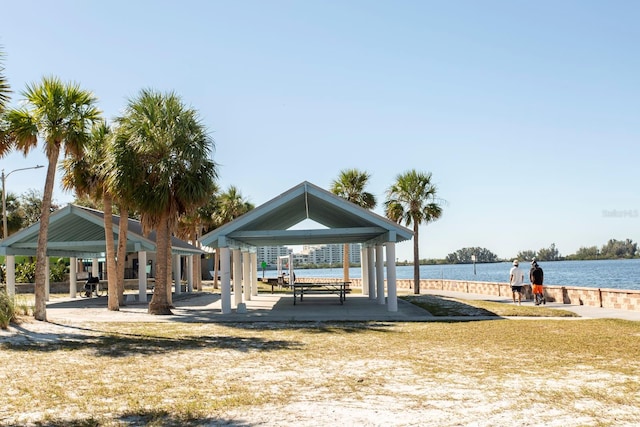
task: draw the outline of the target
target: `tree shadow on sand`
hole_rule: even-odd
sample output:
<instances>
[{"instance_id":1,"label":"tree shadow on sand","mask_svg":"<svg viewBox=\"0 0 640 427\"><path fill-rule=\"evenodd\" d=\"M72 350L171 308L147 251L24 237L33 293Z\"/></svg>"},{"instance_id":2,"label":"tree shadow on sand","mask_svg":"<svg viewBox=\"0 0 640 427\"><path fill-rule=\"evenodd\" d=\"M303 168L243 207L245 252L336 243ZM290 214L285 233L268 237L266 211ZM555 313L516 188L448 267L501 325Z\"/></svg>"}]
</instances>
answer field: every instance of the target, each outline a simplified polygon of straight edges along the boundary
<instances>
[{"instance_id":1,"label":"tree shadow on sand","mask_svg":"<svg viewBox=\"0 0 640 427\"><path fill-rule=\"evenodd\" d=\"M475 307L469 304L464 303L448 297L435 295L409 295L401 298L407 301L426 310L434 316L445 317L458 317L462 316L467 317L500 317L497 313L491 311L483 308Z\"/></svg>"},{"instance_id":2,"label":"tree shadow on sand","mask_svg":"<svg viewBox=\"0 0 640 427\"><path fill-rule=\"evenodd\" d=\"M300 350L304 345L300 342L289 340L272 340L259 337L248 337L228 335L218 335L214 336L202 335L171 337L142 334L112 333L65 325L57 325L64 328L65 332L59 333L42 333L32 331L17 325L18 336L10 340L6 339L0 340L0 347L6 350L52 352L60 350L89 350L94 356L111 357L125 357L133 355L147 355L167 353L176 350L197 350L209 348L234 350L239 352L289 350Z\"/></svg>"},{"instance_id":3,"label":"tree shadow on sand","mask_svg":"<svg viewBox=\"0 0 640 427\"><path fill-rule=\"evenodd\" d=\"M142 426L151 425L159 427L187 427L216 426L239 427L250 427L252 424L239 420L215 417L204 417L182 416L170 413L160 410L145 410L143 411L131 411L120 414L116 414L112 419L97 418L93 417L81 419L56 419L45 421L35 422L34 425L40 427L97 427L102 425L114 423L123 426Z\"/></svg>"}]
</instances>

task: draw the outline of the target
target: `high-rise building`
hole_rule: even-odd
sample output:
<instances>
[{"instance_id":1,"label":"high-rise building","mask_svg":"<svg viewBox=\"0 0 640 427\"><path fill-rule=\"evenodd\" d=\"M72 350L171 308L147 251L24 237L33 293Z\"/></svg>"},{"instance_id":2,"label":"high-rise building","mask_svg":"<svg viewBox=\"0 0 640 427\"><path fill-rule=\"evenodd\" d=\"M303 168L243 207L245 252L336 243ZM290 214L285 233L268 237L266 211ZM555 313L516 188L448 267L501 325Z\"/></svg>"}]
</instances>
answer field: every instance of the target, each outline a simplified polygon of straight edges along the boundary
<instances>
[{"instance_id":1,"label":"high-rise building","mask_svg":"<svg viewBox=\"0 0 640 427\"><path fill-rule=\"evenodd\" d=\"M267 264L275 266L277 262L278 257L282 256L286 256L291 253L291 249L285 246L265 246L261 247L257 247L256 251L257 253L257 262L260 266L262 262L266 262Z\"/></svg>"},{"instance_id":2,"label":"high-rise building","mask_svg":"<svg viewBox=\"0 0 640 427\"><path fill-rule=\"evenodd\" d=\"M331 244L329 245L304 245L301 252L293 254L294 261L294 265L313 264L342 264L343 260L344 244ZM277 261L278 257L289 255L293 251L285 246L265 246L257 248L257 261L259 266L264 262L273 266L277 265ZM349 247L349 259L351 264L360 264L361 260L361 244L357 243L352 243Z\"/></svg>"},{"instance_id":3,"label":"high-rise building","mask_svg":"<svg viewBox=\"0 0 640 427\"><path fill-rule=\"evenodd\" d=\"M308 263L315 264L342 264L343 260L344 248L344 244L331 244L329 245L325 245L303 246L303 253L308 257ZM358 243L351 243L349 246L349 263L358 264L361 262L361 245Z\"/></svg>"}]
</instances>

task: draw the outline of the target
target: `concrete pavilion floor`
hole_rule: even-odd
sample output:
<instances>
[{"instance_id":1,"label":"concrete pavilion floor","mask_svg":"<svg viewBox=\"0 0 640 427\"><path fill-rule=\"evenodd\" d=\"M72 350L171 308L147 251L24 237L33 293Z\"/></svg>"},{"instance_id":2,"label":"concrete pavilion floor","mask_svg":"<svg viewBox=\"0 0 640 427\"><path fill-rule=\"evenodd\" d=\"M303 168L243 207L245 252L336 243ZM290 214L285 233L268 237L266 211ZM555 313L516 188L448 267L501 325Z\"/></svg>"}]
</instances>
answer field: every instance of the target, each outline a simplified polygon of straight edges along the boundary
<instances>
[{"instance_id":1,"label":"concrete pavilion floor","mask_svg":"<svg viewBox=\"0 0 640 427\"><path fill-rule=\"evenodd\" d=\"M129 301L117 312L107 310L107 298L56 298L47 303L47 320L54 323L111 322L287 322L291 321L314 322L343 321L463 321L496 319L496 317L436 317L422 309L402 300L398 300L398 312L389 312L386 306L359 294L348 295L345 303L341 305L336 295L307 295L303 302L298 301L294 306L292 294L278 294L262 293L246 302L246 313L238 313L235 307L230 314L222 314L221 307L220 294L208 292L180 294L174 301L173 316L154 316L147 313L148 304L144 302ZM558 303L548 303L547 307L574 311L584 319L595 318L613 318L640 321L640 312L593 307L569 305ZM441 295L463 299L480 299L512 304L511 300L503 297L430 290L423 290L423 294ZM533 305L532 301L525 301L522 305Z\"/></svg>"},{"instance_id":2,"label":"concrete pavilion floor","mask_svg":"<svg viewBox=\"0 0 640 427\"><path fill-rule=\"evenodd\" d=\"M403 300L398 300L398 312L388 312L386 305L381 305L365 296L357 295L348 295L344 304L340 304L338 295L305 295L303 302L297 301L294 306L292 294L272 294L262 293L246 302L246 313L240 313L234 308L231 313L222 315L220 293L199 292L180 295L173 300L173 316L156 316L147 314L148 303L128 302L116 312L107 310L107 297L93 298L58 298L47 303L47 320L56 323L76 323L84 320L96 322L256 322L317 321L423 321L434 318L430 313Z\"/></svg>"}]
</instances>

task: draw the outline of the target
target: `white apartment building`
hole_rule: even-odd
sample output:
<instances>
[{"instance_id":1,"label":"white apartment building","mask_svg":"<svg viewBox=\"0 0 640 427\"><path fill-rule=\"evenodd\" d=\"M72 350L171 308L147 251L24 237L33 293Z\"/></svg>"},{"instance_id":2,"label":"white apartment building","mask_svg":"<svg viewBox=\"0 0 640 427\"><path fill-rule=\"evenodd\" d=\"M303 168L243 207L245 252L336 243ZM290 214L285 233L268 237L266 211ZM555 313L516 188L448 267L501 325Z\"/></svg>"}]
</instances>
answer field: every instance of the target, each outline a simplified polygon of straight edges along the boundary
<instances>
[{"instance_id":1,"label":"white apartment building","mask_svg":"<svg viewBox=\"0 0 640 427\"><path fill-rule=\"evenodd\" d=\"M275 266L277 262L278 257L288 255L293 251L285 246L265 246L256 248L257 256L257 264L260 265L264 262L268 263L267 264Z\"/></svg>"},{"instance_id":2,"label":"white apartment building","mask_svg":"<svg viewBox=\"0 0 640 427\"><path fill-rule=\"evenodd\" d=\"M293 254L294 265L311 264L342 264L343 260L344 244L332 244L330 245L306 245L302 247L302 252ZM276 265L278 257L283 256L287 256L293 251L285 246L265 246L257 248L257 262L260 266L263 261L271 265ZM361 260L361 244L357 243L352 243L349 247L349 254L350 264L360 264Z\"/></svg>"},{"instance_id":3,"label":"white apartment building","mask_svg":"<svg viewBox=\"0 0 640 427\"><path fill-rule=\"evenodd\" d=\"M344 246L343 244L332 244L330 245L323 245L303 246L302 254L307 257L307 263L318 264L331 264L335 263L340 264L343 262ZM357 243L353 243L349 245L349 262L352 264L359 264L361 261L361 244Z\"/></svg>"}]
</instances>

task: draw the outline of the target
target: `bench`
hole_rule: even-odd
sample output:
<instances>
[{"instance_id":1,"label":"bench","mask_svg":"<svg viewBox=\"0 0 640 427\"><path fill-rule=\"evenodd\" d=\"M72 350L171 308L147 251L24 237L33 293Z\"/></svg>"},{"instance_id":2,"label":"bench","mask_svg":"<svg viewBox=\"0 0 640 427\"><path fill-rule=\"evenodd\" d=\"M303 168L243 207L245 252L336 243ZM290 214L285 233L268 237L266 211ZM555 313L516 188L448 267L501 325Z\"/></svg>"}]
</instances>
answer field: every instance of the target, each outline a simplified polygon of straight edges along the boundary
<instances>
[{"instance_id":1,"label":"bench","mask_svg":"<svg viewBox=\"0 0 640 427\"><path fill-rule=\"evenodd\" d=\"M280 288L287 286L288 288L288 281L281 277L277 277L279 278L264 278L258 279L262 282L267 284L271 286L271 292L273 295L275 286L277 286Z\"/></svg>"},{"instance_id":2,"label":"bench","mask_svg":"<svg viewBox=\"0 0 640 427\"><path fill-rule=\"evenodd\" d=\"M346 294L350 292L350 282L336 282L314 283L295 282L292 286L293 290L293 304L296 305L296 299L298 295L301 303L305 294L335 294L339 296L340 304L343 304L346 299Z\"/></svg>"}]
</instances>

